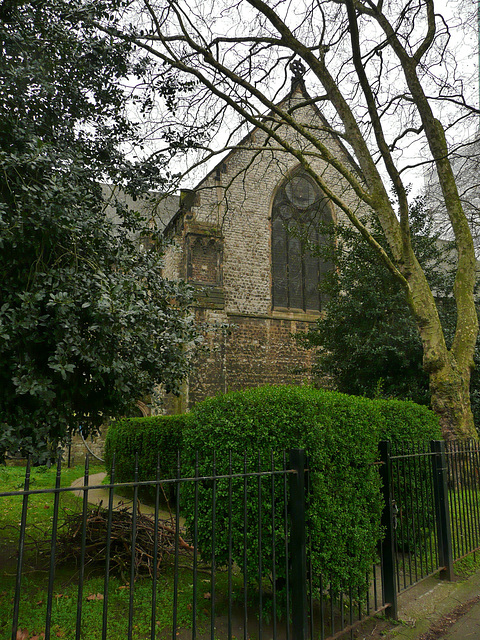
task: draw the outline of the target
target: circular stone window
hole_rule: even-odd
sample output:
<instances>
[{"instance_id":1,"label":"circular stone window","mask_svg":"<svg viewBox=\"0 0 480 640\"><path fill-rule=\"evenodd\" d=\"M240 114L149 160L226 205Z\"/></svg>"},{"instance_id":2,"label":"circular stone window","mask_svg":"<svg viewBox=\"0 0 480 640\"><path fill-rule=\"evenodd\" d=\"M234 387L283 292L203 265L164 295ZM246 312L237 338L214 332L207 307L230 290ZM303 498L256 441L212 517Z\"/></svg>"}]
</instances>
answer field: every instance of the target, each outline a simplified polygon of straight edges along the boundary
<instances>
[{"instance_id":1,"label":"circular stone window","mask_svg":"<svg viewBox=\"0 0 480 640\"><path fill-rule=\"evenodd\" d=\"M291 204L300 209L306 209L314 203L316 199L316 194L314 186L309 180L301 176L297 176L292 178L285 186L285 192Z\"/></svg>"}]
</instances>

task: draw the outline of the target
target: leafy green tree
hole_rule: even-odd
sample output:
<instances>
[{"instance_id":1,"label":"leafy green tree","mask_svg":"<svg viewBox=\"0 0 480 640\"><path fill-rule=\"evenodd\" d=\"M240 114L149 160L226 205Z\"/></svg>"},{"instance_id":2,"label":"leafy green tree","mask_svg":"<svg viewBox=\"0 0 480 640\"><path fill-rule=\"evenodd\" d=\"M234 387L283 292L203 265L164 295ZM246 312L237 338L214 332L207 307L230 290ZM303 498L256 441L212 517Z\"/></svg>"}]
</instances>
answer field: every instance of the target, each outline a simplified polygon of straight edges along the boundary
<instances>
[{"instance_id":1,"label":"leafy green tree","mask_svg":"<svg viewBox=\"0 0 480 640\"><path fill-rule=\"evenodd\" d=\"M370 397L382 396L409 399L422 404L430 404L429 378L423 367L423 348L414 319L406 303L404 292L396 287L394 277L386 270L374 251L361 237L357 231L342 224L327 230L333 237L323 251L334 266L322 282L322 290L328 297L324 314L310 331L301 337L304 345L319 349L314 368L314 375L321 384L330 384L342 392ZM456 320L456 309L450 294L453 280L453 245L439 240L433 221L425 210L422 200L417 200L412 209L412 245L426 274L430 287L434 291L445 335L449 345L453 339ZM480 377L476 368L472 377L472 407L476 423L480 417L480 408L476 391ZM371 232L376 241L383 244L386 239L377 221L371 220ZM478 341L475 360L480 362Z\"/></svg>"},{"instance_id":2,"label":"leafy green tree","mask_svg":"<svg viewBox=\"0 0 480 640\"><path fill-rule=\"evenodd\" d=\"M138 398L153 392L158 383L174 393L189 367L189 354L196 339L193 320L190 313L191 291L184 285L164 280L161 271L161 240L149 229L152 250L139 252L136 239L147 232L143 218L137 212L112 201L116 214L107 219L99 180L135 186L136 193L159 184L160 176L154 162L137 168L122 152L127 141L136 141L137 129L127 116L127 94L122 86L147 70L146 62L132 57L131 45L114 45L110 37L98 33L85 19L105 17L122 3L4 0L0 5L0 162L2 175L0 183L0 452L17 451L33 455L40 464L55 455L56 447L80 425L84 434L94 431L107 417L124 414Z\"/></svg>"}]
</instances>

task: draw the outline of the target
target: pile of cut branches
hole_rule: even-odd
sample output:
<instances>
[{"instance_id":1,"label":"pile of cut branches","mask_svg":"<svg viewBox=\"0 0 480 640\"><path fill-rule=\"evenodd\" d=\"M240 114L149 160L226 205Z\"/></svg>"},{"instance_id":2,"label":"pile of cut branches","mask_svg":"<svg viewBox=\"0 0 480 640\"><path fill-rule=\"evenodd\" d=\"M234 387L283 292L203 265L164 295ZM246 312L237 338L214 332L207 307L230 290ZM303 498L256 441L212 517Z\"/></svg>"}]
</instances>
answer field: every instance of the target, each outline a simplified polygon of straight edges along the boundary
<instances>
[{"instance_id":1,"label":"pile of cut branches","mask_svg":"<svg viewBox=\"0 0 480 640\"><path fill-rule=\"evenodd\" d=\"M158 571L161 565L174 555L177 536L174 519L158 521L157 535L158 545L156 563L154 556L155 532L154 517L137 512L136 523L134 565L136 577L152 576L154 571ZM129 574L132 560L132 541L133 519L131 510L125 508L112 511L111 518L110 551L110 571L125 576ZM108 523L108 510L99 507L88 511L85 523L85 564L104 563L106 559ZM58 563L74 562L79 563L81 558L83 525L82 513L67 514L57 539L57 551L56 556ZM178 548L181 555L191 556L194 548L183 538L182 531L178 531Z\"/></svg>"}]
</instances>

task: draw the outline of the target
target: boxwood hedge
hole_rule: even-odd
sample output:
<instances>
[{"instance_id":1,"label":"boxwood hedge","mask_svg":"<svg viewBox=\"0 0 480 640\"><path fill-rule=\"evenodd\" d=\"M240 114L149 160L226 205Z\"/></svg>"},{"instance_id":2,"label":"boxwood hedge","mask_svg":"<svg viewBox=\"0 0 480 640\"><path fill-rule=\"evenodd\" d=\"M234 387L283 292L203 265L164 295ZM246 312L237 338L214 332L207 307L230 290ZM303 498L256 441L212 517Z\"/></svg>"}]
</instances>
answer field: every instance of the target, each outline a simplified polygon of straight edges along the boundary
<instances>
[{"instance_id":1,"label":"boxwood hedge","mask_svg":"<svg viewBox=\"0 0 480 640\"><path fill-rule=\"evenodd\" d=\"M139 481L156 479L157 459L160 463L160 473L163 478L175 477L177 470L177 452L182 449L183 437L185 426L189 418L189 414L166 416L156 416L140 418L125 418L114 421L108 428L105 444L105 459L107 471L111 469L114 452L115 454L115 482L130 482L134 480L135 457L138 452L138 459ZM150 491L142 491L143 495L154 495L154 490Z\"/></svg>"},{"instance_id":2,"label":"boxwood hedge","mask_svg":"<svg viewBox=\"0 0 480 640\"><path fill-rule=\"evenodd\" d=\"M322 573L333 588L362 586L375 558L377 543L381 536L380 525L381 500L379 474L375 463L378 458L378 443L381 439L402 440L425 440L441 437L438 419L431 411L414 403L389 400L376 401L308 387L268 386L218 396L198 404L192 412L183 441L183 474L193 475L195 451L202 452L201 474L209 475L215 451L216 473L227 473L230 457L234 471L241 469L246 458L248 467L270 469L272 454L277 465L284 449L303 447L308 452L312 488L309 507L312 541L314 574ZM259 507L254 479L248 490L248 545L247 570L249 578L254 582L258 573L258 523L271 522L271 499L267 497ZM228 485L224 482L216 485L216 561L220 564L228 562ZM240 567L243 562L244 536L243 483L237 480L233 487L233 559ZM211 485L203 483L199 490L201 508L198 525L199 547L202 554L211 554L212 528ZM281 507L283 488L280 482L275 491L275 500L278 504L276 521L275 546L276 558L280 560L284 552L284 521ZM262 556L264 567L271 563L273 541L269 527L262 526ZM193 491L186 487L183 502L187 523L193 511Z\"/></svg>"},{"instance_id":3,"label":"boxwood hedge","mask_svg":"<svg viewBox=\"0 0 480 640\"><path fill-rule=\"evenodd\" d=\"M375 557L377 544L381 536L380 525L381 499L377 460L380 439L420 441L441 438L437 417L426 408L413 403L393 400L373 400L302 386L267 386L218 396L199 403L189 415L124 420L116 423L109 431L107 438L107 461L116 449L117 479L132 480L135 449L140 453L140 479L154 478L157 456L160 452L164 477L174 477L177 448L182 449L182 473L184 477L194 475L196 451L200 453L200 475L211 475L214 463L218 474L228 473L230 463L234 471L242 471L245 460L249 468L269 470L273 462L278 468L285 450L302 447L308 452L312 486L309 509L312 540L314 574L322 573L334 589L347 585L353 588L362 585ZM262 522L261 556L264 566L270 566L273 546L272 528L264 525L272 520L272 500L276 503L275 551L279 566L284 553L283 480L278 478L273 491L265 484L271 480L262 480L267 492L259 506L258 499L258 478L252 478L247 484L247 577L254 583L258 577L259 539L258 523ZM199 482L198 548L205 559L210 558L213 532L215 536L215 558L218 565L227 564L229 555L229 481L216 482L215 532L212 531L212 482ZM241 567L244 561L244 480L232 480L232 559ZM194 509L193 483L182 483L182 511L191 526Z\"/></svg>"}]
</instances>

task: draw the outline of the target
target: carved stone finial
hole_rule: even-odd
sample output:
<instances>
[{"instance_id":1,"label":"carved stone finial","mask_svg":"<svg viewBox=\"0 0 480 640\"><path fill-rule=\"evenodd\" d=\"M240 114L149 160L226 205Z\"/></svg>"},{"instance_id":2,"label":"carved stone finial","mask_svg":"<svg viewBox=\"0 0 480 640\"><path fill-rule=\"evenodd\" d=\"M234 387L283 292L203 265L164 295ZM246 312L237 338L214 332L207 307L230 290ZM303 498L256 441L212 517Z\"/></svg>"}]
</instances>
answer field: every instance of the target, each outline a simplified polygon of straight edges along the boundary
<instances>
[{"instance_id":1,"label":"carved stone finial","mask_svg":"<svg viewBox=\"0 0 480 640\"><path fill-rule=\"evenodd\" d=\"M290 69L292 73L291 88L292 95L299 88L302 92L306 91L305 87L304 76L306 69L302 62L298 60L294 60L290 65Z\"/></svg>"},{"instance_id":2,"label":"carved stone finial","mask_svg":"<svg viewBox=\"0 0 480 640\"><path fill-rule=\"evenodd\" d=\"M298 60L294 60L290 65L290 69L292 72L293 76L293 80L298 81L302 81L306 71L306 69L302 62Z\"/></svg>"}]
</instances>

